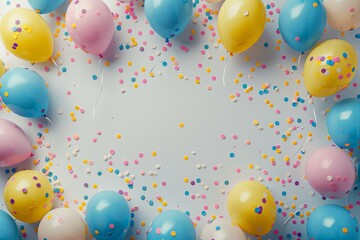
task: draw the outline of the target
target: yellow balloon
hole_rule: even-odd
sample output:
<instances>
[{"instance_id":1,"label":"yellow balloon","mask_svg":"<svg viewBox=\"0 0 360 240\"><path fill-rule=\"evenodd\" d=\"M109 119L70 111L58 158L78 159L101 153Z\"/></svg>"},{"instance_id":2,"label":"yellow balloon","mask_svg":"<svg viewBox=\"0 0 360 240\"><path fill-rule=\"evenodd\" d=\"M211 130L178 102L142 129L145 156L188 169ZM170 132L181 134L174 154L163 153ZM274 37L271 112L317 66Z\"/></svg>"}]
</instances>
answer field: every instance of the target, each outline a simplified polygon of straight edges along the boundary
<instances>
[{"instance_id":1,"label":"yellow balloon","mask_svg":"<svg viewBox=\"0 0 360 240\"><path fill-rule=\"evenodd\" d=\"M0 60L0 78L5 72L5 70L3 62Z\"/></svg>"},{"instance_id":2,"label":"yellow balloon","mask_svg":"<svg viewBox=\"0 0 360 240\"><path fill-rule=\"evenodd\" d=\"M356 49L349 43L343 40L333 39L324 42L320 44L311 51L306 60L304 67L304 80L305 86L309 94L316 97L326 97L334 94L346 88L350 84L356 73L358 65L358 59Z\"/></svg>"},{"instance_id":3,"label":"yellow balloon","mask_svg":"<svg viewBox=\"0 0 360 240\"><path fill-rule=\"evenodd\" d=\"M34 223L40 221L52 208L54 199L54 195L52 187L46 176L40 172L29 170L21 171L13 175L7 182L4 189L4 198L5 204L10 214L21 221L28 223Z\"/></svg>"},{"instance_id":4,"label":"yellow balloon","mask_svg":"<svg viewBox=\"0 0 360 240\"><path fill-rule=\"evenodd\" d=\"M264 30L266 21L266 10L262 0L226 0L220 10L218 18L218 28L220 39L222 40L223 44L227 51L233 54L242 52L246 50L256 43L261 36Z\"/></svg>"},{"instance_id":5,"label":"yellow balloon","mask_svg":"<svg viewBox=\"0 0 360 240\"><path fill-rule=\"evenodd\" d=\"M256 181L242 181L235 186L229 193L227 203L228 211L233 221L244 231L252 235L258 236L262 236L268 233L272 228L276 219L276 208L274 199L270 191L262 184Z\"/></svg>"},{"instance_id":6,"label":"yellow balloon","mask_svg":"<svg viewBox=\"0 0 360 240\"><path fill-rule=\"evenodd\" d=\"M32 62L43 62L48 60L51 58L53 51L53 39L52 34L47 24L41 16L31 9L21 8L16 8L6 13L3 18L0 24L0 33L3 44L9 51L19 58Z\"/></svg>"}]
</instances>

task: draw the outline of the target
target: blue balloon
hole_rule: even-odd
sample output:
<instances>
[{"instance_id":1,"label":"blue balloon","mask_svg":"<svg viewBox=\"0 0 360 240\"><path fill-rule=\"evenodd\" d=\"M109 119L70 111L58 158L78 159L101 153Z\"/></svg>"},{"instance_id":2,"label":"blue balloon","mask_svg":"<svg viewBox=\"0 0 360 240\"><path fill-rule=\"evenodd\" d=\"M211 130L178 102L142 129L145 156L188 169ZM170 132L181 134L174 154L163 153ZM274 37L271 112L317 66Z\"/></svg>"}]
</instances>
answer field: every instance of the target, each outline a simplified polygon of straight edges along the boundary
<instances>
[{"instance_id":1,"label":"blue balloon","mask_svg":"<svg viewBox=\"0 0 360 240\"><path fill-rule=\"evenodd\" d=\"M340 101L333 106L330 111L327 115L327 128L330 136L336 145L344 149L351 149L355 151L355 154L358 154L360 143L360 100L353 98L345 99Z\"/></svg>"},{"instance_id":2,"label":"blue balloon","mask_svg":"<svg viewBox=\"0 0 360 240\"><path fill-rule=\"evenodd\" d=\"M0 232L0 240L19 240L21 239L19 230L14 220L10 215L5 212L1 210L0 211L0 225L1 223Z\"/></svg>"},{"instance_id":3,"label":"blue balloon","mask_svg":"<svg viewBox=\"0 0 360 240\"><path fill-rule=\"evenodd\" d=\"M15 113L21 116L29 118L37 118L46 116L49 103L49 99L48 90L46 86L45 82L42 77L35 72L25 68L13 68L8 71L4 74L0 80L0 95L2 98L2 100L9 109Z\"/></svg>"},{"instance_id":4,"label":"blue balloon","mask_svg":"<svg viewBox=\"0 0 360 240\"><path fill-rule=\"evenodd\" d=\"M152 222L150 226L148 231L147 240L196 240L196 232L193 224L190 218L184 213L180 211L174 210L170 210L162 213L155 218Z\"/></svg>"},{"instance_id":5,"label":"blue balloon","mask_svg":"<svg viewBox=\"0 0 360 240\"><path fill-rule=\"evenodd\" d=\"M299 52L304 52L310 49L317 44L321 37L327 23L327 17L326 10L321 0L288 0L284 5L281 10L279 17L279 26L281 35L285 42L293 49Z\"/></svg>"},{"instance_id":6,"label":"blue balloon","mask_svg":"<svg viewBox=\"0 0 360 240\"><path fill-rule=\"evenodd\" d=\"M307 235L309 240L357 240L360 238L358 222L353 214L344 208L337 205L331 204L327 204L317 208L313 211L308 219L307 224Z\"/></svg>"},{"instance_id":7,"label":"blue balloon","mask_svg":"<svg viewBox=\"0 0 360 240\"><path fill-rule=\"evenodd\" d=\"M192 0L146 0L144 8L146 16L151 26L155 31L158 34L167 40L171 38L180 34L186 27L190 21L192 17L192 12L193 4Z\"/></svg>"},{"instance_id":8,"label":"blue balloon","mask_svg":"<svg viewBox=\"0 0 360 240\"><path fill-rule=\"evenodd\" d=\"M92 235L98 240L123 240L129 228L130 224L130 210L128 205L125 199L120 194L113 191L103 191L94 195L90 200L87 206L85 220Z\"/></svg>"},{"instance_id":9,"label":"blue balloon","mask_svg":"<svg viewBox=\"0 0 360 240\"><path fill-rule=\"evenodd\" d=\"M49 13L56 10L57 9L63 4L67 1L65 0L28 0L29 3L32 8L37 12L41 14L44 14Z\"/></svg>"}]
</instances>

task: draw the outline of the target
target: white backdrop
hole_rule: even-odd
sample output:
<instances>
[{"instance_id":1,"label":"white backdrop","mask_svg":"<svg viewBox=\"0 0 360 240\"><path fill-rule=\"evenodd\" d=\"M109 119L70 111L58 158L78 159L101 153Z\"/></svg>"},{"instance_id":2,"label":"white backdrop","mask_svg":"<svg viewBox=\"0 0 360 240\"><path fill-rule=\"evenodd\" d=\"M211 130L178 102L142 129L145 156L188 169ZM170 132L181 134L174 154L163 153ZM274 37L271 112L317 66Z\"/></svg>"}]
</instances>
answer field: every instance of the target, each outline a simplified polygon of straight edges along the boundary
<instances>
[{"instance_id":1,"label":"white backdrop","mask_svg":"<svg viewBox=\"0 0 360 240\"><path fill-rule=\"evenodd\" d=\"M255 46L247 51L229 58L224 87L222 75L226 64L226 50L218 42L216 14L222 4L210 4L203 0L194 4L194 18L182 35L171 40L169 45L156 34L151 34L151 29L145 18L144 9L138 1L131 8L128 3L105 0L114 13L114 24L118 27L114 38L112 59L109 66L104 66L104 88L93 119L92 110L101 85L99 58L85 53L74 47L67 37L64 18L66 6L52 14L44 16L56 36L54 54L62 72L57 75L57 70L51 62L32 65L13 56L0 44L0 57L7 68L18 67L28 67L38 72L48 82L51 100L49 117L54 123L53 128L44 120L24 119L3 109L0 116L13 121L22 127L37 148L34 157L14 169L0 169L0 190L13 171L23 169L41 169L48 168L55 187L65 191L57 196L56 206L67 205L83 214L82 206L92 195L101 190L123 191L133 212L131 232L126 239L146 239L146 231L159 210L179 209L190 213L190 217L197 225L196 229L199 236L204 224L214 216L228 216L226 205L226 194L238 182L252 177L263 182L276 197L278 211L277 220L273 231L263 239L306 239L306 214L314 207L327 203L347 204L355 214L359 216L359 190L354 190L348 199L326 200L312 190L304 178L304 164L308 155L319 147L332 145L327 136L324 113L339 99L358 96L358 74L349 88L336 96L323 99L315 99L314 104L310 104L297 67L298 53L290 49L276 32L278 25L278 10L285 1L266 1L268 20L264 34ZM322 39L343 38L359 48L358 30L343 34L328 28ZM16 6L29 7L26 0L0 0L0 17ZM18 223L27 239L37 239L34 232L37 226ZM297 92L305 102L292 107L292 101ZM298 211L300 215L294 217L288 224L283 225L290 214ZM299 154L295 153L307 141L309 134L313 138ZM43 133L45 138L42 143L36 142L37 132ZM317 127L310 124L314 119L313 108L317 117ZM56 157L46 163L45 158L49 153ZM1 191L0 208L5 209ZM277 145L282 150L278 153L272 149ZM133 180L133 185L126 184L126 178ZM160 196L166 203L165 207L159 200ZM282 135L290 134L285 142ZM149 73L155 65L152 78ZM52 141L51 148L44 146ZM49 128L49 133L44 133L44 128ZM288 166L284 159L290 157Z\"/></svg>"}]
</instances>

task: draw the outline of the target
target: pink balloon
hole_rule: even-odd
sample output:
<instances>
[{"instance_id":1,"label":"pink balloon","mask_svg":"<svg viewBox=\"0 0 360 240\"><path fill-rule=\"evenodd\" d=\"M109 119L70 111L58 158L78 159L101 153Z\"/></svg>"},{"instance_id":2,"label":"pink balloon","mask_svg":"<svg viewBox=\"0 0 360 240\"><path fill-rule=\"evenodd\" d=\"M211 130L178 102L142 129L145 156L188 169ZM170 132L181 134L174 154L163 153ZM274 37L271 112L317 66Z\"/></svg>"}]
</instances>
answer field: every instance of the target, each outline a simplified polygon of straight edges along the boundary
<instances>
[{"instance_id":1,"label":"pink balloon","mask_svg":"<svg viewBox=\"0 0 360 240\"><path fill-rule=\"evenodd\" d=\"M114 33L114 25L112 13L106 4L101 0L73 0L69 6L66 13L66 26L69 33L74 42L84 51L95 55L99 55L103 54L111 43Z\"/></svg>"},{"instance_id":2,"label":"pink balloon","mask_svg":"<svg viewBox=\"0 0 360 240\"><path fill-rule=\"evenodd\" d=\"M21 128L15 124L9 121L4 119L0 119L0 167L7 167L15 165L24 161L32 156L32 145L30 141Z\"/></svg>"},{"instance_id":3,"label":"pink balloon","mask_svg":"<svg viewBox=\"0 0 360 240\"><path fill-rule=\"evenodd\" d=\"M312 154L306 163L305 169L305 173L308 181L312 188L324 196L333 199L337 199L342 198L348 195L351 191L355 182L356 176L356 172L354 164L352 160L346 152L336 147L326 147L318 150Z\"/></svg>"}]
</instances>

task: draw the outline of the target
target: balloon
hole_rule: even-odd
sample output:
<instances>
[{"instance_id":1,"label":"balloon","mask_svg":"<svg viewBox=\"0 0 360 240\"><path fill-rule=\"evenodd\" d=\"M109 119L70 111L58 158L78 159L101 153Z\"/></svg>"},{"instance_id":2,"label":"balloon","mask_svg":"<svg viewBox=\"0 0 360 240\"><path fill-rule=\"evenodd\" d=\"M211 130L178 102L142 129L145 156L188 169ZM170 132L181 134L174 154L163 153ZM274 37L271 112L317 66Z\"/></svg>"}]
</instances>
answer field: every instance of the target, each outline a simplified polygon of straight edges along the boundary
<instances>
[{"instance_id":1,"label":"balloon","mask_svg":"<svg viewBox=\"0 0 360 240\"><path fill-rule=\"evenodd\" d=\"M193 4L192 0L146 0L144 7L145 13L150 25L155 31L159 35L167 40L182 33L187 26L191 19L192 15Z\"/></svg>"},{"instance_id":2,"label":"balloon","mask_svg":"<svg viewBox=\"0 0 360 240\"><path fill-rule=\"evenodd\" d=\"M355 182L356 176L356 172L354 164L351 158L347 154L346 152L336 147L325 147L319 149L312 154L307 161L305 167L305 174L309 183L311 187L322 195L331 199L337 199L342 198L348 195L352 189Z\"/></svg>"},{"instance_id":3,"label":"balloon","mask_svg":"<svg viewBox=\"0 0 360 240\"><path fill-rule=\"evenodd\" d=\"M312 48L320 39L324 31L327 21L327 17L325 8L321 0L288 0L284 5L281 10L279 17L279 27L281 35L285 42L293 49L299 52L304 52Z\"/></svg>"},{"instance_id":4,"label":"balloon","mask_svg":"<svg viewBox=\"0 0 360 240\"><path fill-rule=\"evenodd\" d=\"M226 0L220 10L218 18L218 27L219 35L226 50L233 54L242 52L246 50L256 43L264 31L266 20L266 12L264 4L261 0Z\"/></svg>"},{"instance_id":5,"label":"balloon","mask_svg":"<svg viewBox=\"0 0 360 240\"><path fill-rule=\"evenodd\" d=\"M13 123L7 120L0 118L0 167L9 167L20 163L24 161L32 156L32 145L30 141L24 132L20 127Z\"/></svg>"},{"instance_id":6,"label":"balloon","mask_svg":"<svg viewBox=\"0 0 360 240\"><path fill-rule=\"evenodd\" d=\"M360 25L360 12L359 14L360 6L360 1L356 0L324 0L324 5L326 9L328 16L328 22L331 27L340 31L346 31L358 28Z\"/></svg>"},{"instance_id":7,"label":"balloon","mask_svg":"<svg viewBox=\"0 0 360 240\"><path fill-rule=\"evenodd\" d=\"M304 80L305 86L309 94L316 97L326 97L334 94L346 88L350 84L356 73L358 65L357 53L354 47L349 43L343 40L337 39L331 39L320 44L309 53L304 66Z\"/></svg>"},{"instance_id":8,"label":"balloon","mask_svg":"<svg viewBox=\"0 0 360 240\"><path fill-rule=\"evenodd\" d=\"M353 98L351 99L345 99L340 101L333 106L330 111L327 115L327 128L330 136L336 145L341 148L358 150L360 145L360 100Z\"/></svg>"},{"instance_id":9,"label":"balloon","mask_svg":"<svg viewBox=\"0 0 360 240\"><path fill-rule=\"evenodd\" d=\"M103 191L94 195L90 200L87 207L86 212L86 216L85 218L89 229L91 233L96 239L101 240L121 240L125 237L130 225L130 210L126 201L121 195L115 192L111 191Z\"/></svg>"},{"instance_id":10,"label":"balloon","mask_svg":"<svg viewBox=\"0 0 360 240\"><path fill-rule=\"evenodd\" d=\"M327 204L317 208L313 211L308 219L307 224L307 233L308 239L313 240L354 240L360 238L359 229L359 225L354 215L350 212L344 208L337 205L331 204Z\"/></svg>"},{"instance_id":11,"label":"balloon","mask_svg":"<svg viewBox=\"0 0 360 240\"><path fill-rule=\"evenodd\" d=\"M5 70L3 62L0 60L0 79L1 77L5 72Z\"/></svg>"},{"instance_id":12,"label":"balloon","mask_svg":"<svg viewBox=\"0 0 360 240\"><path fill-rule=\"evenodd\" d=\"M246 237L243 231L235 224L231 223L232 222L221 218L218 218L205 226L202 231L201 233L200 240L246 240Z\"/></svg>"},{"instance_id":13,"label":"balloon","mask_svg":"<svg viewBox=\"0 0 360 240\"><path fill-rule=\"evenodd\" d=\"M21 239L19 230L13 218L5 212L1 210L0 211L0 221L1 225L0 232L0 240L10 240L8 239L15 240L19 240Z\"/></svg>"},{"instance_id":14,"label":"balloon","mask_svg":"<svg viewBox=\"0 0 360 240\"><path fill-rule=\"evenodd\" d=\"M28 0L28 1L31 6L36 12L40 14L44 14L49 13L57 9L63 4L67 1L65 0Z\"/></svg>"},{"instance_id":15,"label":"balloon","mask_svg":"<svg viewBox=\"0 0 360 240\"><path fill-rule=\"evenodd\" d=\"M112 40L114 33L114 25L112 13L106 4L101 0L73 0L69 6L66 13L66 27L71 37L78 46L85 52L96 55L101 55L107 50Z\"/></svg>"},{"instance_id":16,"label":"balloon","mask_svg":"<svg viewBox=\"0 0 360 240\"><path fill-rule=\"evenodd\" d=\"M46 213L50 211L52 207L54 199L54 195L52 187L46 176L40 172L28 170L18 172L11 177L7 182L4 189L4 200L7 208L12 216L21 221L28 223L34 223L40 221L44 217Z\"/></svg>"},{"instance_id":17,"label":"balloon","mask_svg":"<svg viewBox=\"0 0 360 240\"><path fill-rule=\"evenodd\" d=\"M276 208L274 199L270 191L262 184L256 181L242 181L235 186L230 192L228 196L227 205L228 211L233 221L244 231L252 235L259 236L267 234L272 228L276 219Z\"/></svg>"},{"instance_id":18,"label":"balloon","mask_svg":"<svg viewBox=\"0 0 360 240\"><path fill-rule=\"evenodd\" d=\"M31 9L21 8L16 8L11 10L5 14L0 24L0 33L3 44L9 51L19 58L32 62L43 62L48 60L51 58L53 51L53 37L48 25L41 16Z\"/></svg>"},{"instance_id":19,"label":"balloon","mask_svg":"<svg viewBox=\"0 0 360 240\"><path fill-rule=\"evenodd\" d=\"M147 233L147 240L196 240L196 234L194 226L190 218L184 213L180 211L176 210L169 210L164 212L163 212L156 217L152 222Z\"/></svg>"},{"instance_id":20,"label":"balloon","mask_svg":"<svg viewBox=\"0 0 360 240\"><path fill-rule=\"evenodd\" d=\"M49 103L49 99L48 90L46 86L45 82L42 77L35 72L25 68L13 68L8 71L4 74L0 80L0 96L2 97L2 101L6 104L7 107L15 113L21 116L29 118L37 118L46 116Z\"/></svg>"},{"instance_id":21,"label":"balloon","mask_svg":"<svg viewBox=\"0 0 360 240\"><path fill-rule=\"evenodd\" d=\"M46 214L41 221L38 230L38 240L73 240L85 240L86 238L87 231L85 223L79 213L71 209L67 208L56 208Z\"/></svg>"}]
</instances>

